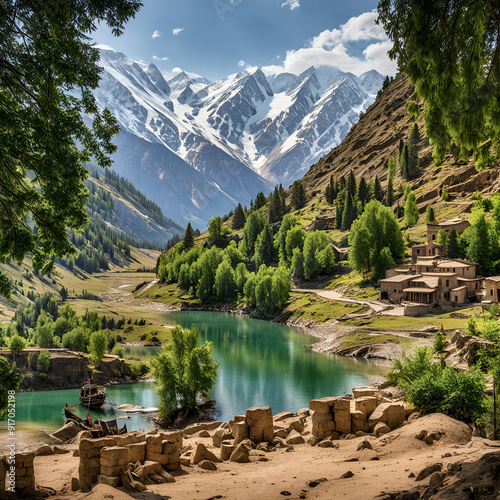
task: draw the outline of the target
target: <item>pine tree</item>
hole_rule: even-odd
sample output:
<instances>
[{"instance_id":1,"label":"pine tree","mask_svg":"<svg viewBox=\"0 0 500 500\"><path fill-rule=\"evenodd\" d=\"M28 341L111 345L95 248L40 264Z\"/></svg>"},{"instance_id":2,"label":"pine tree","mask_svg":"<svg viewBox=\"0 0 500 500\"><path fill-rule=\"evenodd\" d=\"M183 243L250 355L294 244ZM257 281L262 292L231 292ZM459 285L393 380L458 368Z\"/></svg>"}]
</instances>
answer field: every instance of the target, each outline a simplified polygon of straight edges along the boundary
<instances>
[{"instance_id":1,"label":"pine tree","mask_svg":"<svg viewBox=\"0 0 500 500\"><path fill-rule=\"evenodd\" d=\"M269 209L268 218L270 223L273 223L281 219L281 204L280 195L277 186L276 186L273 194L270 195L269 202Z\"/></svg>"},{"instance_id":2,"label":"pine tree","mask_svg":"<svg viewBox=\"0 0 500 500\"><path fill-rule=\"evenodd\" d=\"M351 170L348 178L347 183L346 191L352 195L350 196L354 199L356 195L357 190L355 177L353 171Z\"/></svg>"},{"instance_id":3,"label":"pine tree","mask_svg":"<svg viewBox=\"0 0 500 500\"><path fill-rule=\"evenodd\" d=\"M186 228L184 236L182 242L183 248L187 250L188 249L192 248L194 245L194 232L190 223L189 222Z\"/></svg>"},{"instance_id":4,"label":"pine tree","mask_svg":"<svg viewBox=\"0 0 500 500\"><path fill-rule=\"evenodd\" d=\"M396 161L394 158L390 158L389 162L389 166L388 171L389 178L393 178L395 176L396 172Z\"/></svg>"},{"instance_id":5,"label":"pine tree","mask_svg":"<svg viewBox=\"0 0 500 500\"><path fill-rule=\"evenodd\" d=\"M409 179L408 155L408 150L406 142L404 142L403 145L400 156L400 172L403 179Z\"/></svg>"},{"instance_id":6,"label":"pine tree","mask_svg":"<svg viewBox=\"0 0 500 500\"><path fill-rule=\"evenodd\" d=\"M257 210L261 208L266 205L267 201L267 199L263 192L259 192L257 196L255 202L255 209Z\"/></svg>"},{"instance_id":7,"label":"pine tree","mask_svg":"<svg viewBox=\"0 0 500 500\"><path fill-rule=\"evenodd\" d=\"M292 186L291 197L291 206L296 210L301 208L305 205L306 201L306 195L304 187L300 180L294 182Z\"/></svg>"},{"instance_id":8,"label":"pine tree","mask_svg":"<svg viewBox=\"0 0 500 500\"><path fill-rule=\"evenodd\" d=\"M263 264L267 265L271 263L273 256L273 250L274 246L272 230L268 222L266 222L263 229L257 238L255 245L255 252L254 259L257 270Z\"/></svg>"},{"instance_id":9,"label":"pine tree","mask_svg":"<svg viewBox=\"0 0 500 500\"><path fill-rule=\"evenodd\" d=\"M237 230L241 229L244 227L245 223L245 216L241 203L239 203L235 210L232 221L232 229Z\"/></svg>"},{"instance_id":10,"label":"pine tree","mask_svg":"<svg viewBox=\"0 0 500 500\"><path fill-rule=\"evenodd\" d=\"M390 83L389 76L386 76L384 80L383 79L382 90L385 90L388 86Z\"/></svg>"},{"instance_id":11,"label":"pine tree","mask_svg":"<svg viewBox=\"0 0 500 500\"><path fill-rule=\"evenodd\" d=\"M343 220L344 205L345 203L346 193L344 189L342 189L338 194L336 200L336 221L335 221L337 229L341 229Z\"/></svg>"},{"instance_id":12,"label":"pine tree","mask_svg":"<svg viewBox=\"0 0 500 500\"><path fill-rule=\"evenodd\" d=\"M432 206L428 205L426 209L426 223L436 222L435 221L435 215L434 210Z\"/></svg>"},{"instance_id":13,"label":"pine tree","mask_svg":"<svg viewBox=\"0 0 500 500\"><path fill-rule=\"evenodd\" d=\"M379 177L378 178L378 174L375 179L374 186L374 199L380 202L383 200L384 196Z\"/></svg>"},{"instance_id":14,"label":"pine tree","mask_svg":"<svg viewBox=\"0 0 500 500\"><path fill-rule=\"evenodd\" d=\"M330 176L330 180L328 185L325 191L325 196L326 200L329 204L333 204L333 201L335 197L335 185L333 180L333 176Z\"/></svg>"},{"instance_id":15,"label":"pine tree","mask_svg":"<svg viewBox=\"0 0 500 500\"><path fill-rule=\"evenodd\" d=\"M363 209L365 204L369 201L370 195L368 183L367 183L365 178L363 176L360 180L357 192L357 200L361 202Z\"/></svg>"},{"instance_id":16,"label":"pine tree","mask_svg":"<svg viewBox=\"0 0 500 500\"><path fill-rule=\"evenodd\" d=\"M353 221L353 201L352 196L350 192L346 192L346 201L345 206L343 212L342 223L341 230L345 231L350 229Z\"/></svg>"},{"instance_id":17,"label":"pine tree","mask_svg":"<svg viewBox=\"0 0 500 500\"><path fill-rule=\"evenodd\" d=\"M453 229L450 234L448 240L448 245L446 249L446 256L450 258L457 258L460 256L459 245L459 236L456 230L454 229Z\"/></svg>"},{"instance_id":18,"label":"pine tree","mask_svg":"<svg viewBox=\"0 0 500 500\"><path fill-rule=\"evenodd\" d=\"M387 206L392 207L392 206L394 202L394 192L393 183L393 179L390 175L388 182L387 189L386 202Z\"/></svg>"},{"instance_id":19,"label":"pine tree","mask_svg":"<svg viewBox=\"0 0 500 500\"><path fill-rule=\"evenodd\" d=\"M407 196L404 211L404 221L406 226L411 227L415 225L419 220L419 216L418 207L417 207L415 194L410 190Z\"/></svg>"},{"instance_id":20,"label":"pine tree","mask_svg":"<svg viewBox=\"0 0 500 500\"><path fill-rule=\"evenodd\" d=\"M399 156L401 156L405 142L401 137L400 139L398 148L399 152Z\"/></svg>"},{"instance_id":21,"label":"pine tree","mask_svg":"<svg viewBox=\"0 0 500 500\"><path fill-rule=\"evenodd\" d=\"M286 194L282 184L279 185L280 205L280 210L281 216L284 216L286 212Z\"/></svg>"}]
</instances>

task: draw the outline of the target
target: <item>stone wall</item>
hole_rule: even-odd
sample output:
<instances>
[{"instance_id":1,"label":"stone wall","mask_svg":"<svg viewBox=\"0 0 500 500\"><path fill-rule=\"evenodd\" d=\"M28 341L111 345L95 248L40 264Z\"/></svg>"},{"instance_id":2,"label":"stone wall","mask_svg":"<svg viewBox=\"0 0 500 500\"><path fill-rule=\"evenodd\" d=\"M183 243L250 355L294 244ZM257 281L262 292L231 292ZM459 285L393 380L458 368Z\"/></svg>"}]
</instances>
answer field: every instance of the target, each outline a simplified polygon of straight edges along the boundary
<instances>
[{"instance_id":1,"label":"stone wall","mask_svg":"<svg viewBox=\"0 0 500 500\"><path fill-rule=\"evenodd\" d=\"M78 483L74 483L74 488L89 491L95 483L102 483L116 487L121 485L138 491L142 491L139 478L147 479L150 475L159 476L165 482L170 482L173 478L165 471L172 471L180 468L180 451L182 447L182 431L147 433L132 432L121 436L111 436L94 439L82 438L79 447L80 462L78 474Z\"/></svg>"}]
</instances>

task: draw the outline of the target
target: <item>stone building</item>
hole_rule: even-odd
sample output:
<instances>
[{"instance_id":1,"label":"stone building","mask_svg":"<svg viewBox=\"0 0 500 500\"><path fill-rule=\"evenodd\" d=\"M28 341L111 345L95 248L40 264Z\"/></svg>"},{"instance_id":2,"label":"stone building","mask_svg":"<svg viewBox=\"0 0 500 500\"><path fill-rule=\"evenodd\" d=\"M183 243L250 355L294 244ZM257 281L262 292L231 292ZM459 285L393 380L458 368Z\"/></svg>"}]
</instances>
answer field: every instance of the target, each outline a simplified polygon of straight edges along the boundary
<instances>
[{"instance_id":1,"label":"stone building","mask_svg":"<svg viewBox=\"0 0 500 500\"><path fill-rule=\"evenodd\" d=\"M416 264L417 260L422 257L426 256L431 257L435 257L437 256L444 257L446 252L444 245L439 244L434 241L430 241L432 242L426 244L420 245L414 245L412 248L412 265Z\"/></svg>"},{"instance_id":2,"label":"stone building","mask_svg":"<svg viewBox=\"0 0 500 500\"><path fill-rule=\"evenodd\" d=\"M483 283L484 289L484 293L483 300L486 302L500 302L500 276L494 276L492 277L485 278Z\"/></svg>"},{"instance_id":3,"label":"stone building","mask_svg":"<svg viewBox=\"0 0 500 500\"><path fill-rule=\"evenodd\" d=\"M438 234L442 229L446 230L449 234L454 228L459 235L467 228L471 225L468 220L457 218L453 219L447 220L439 222L427 223L427 243L437 240Z\"/></svg>"}]
</instances>

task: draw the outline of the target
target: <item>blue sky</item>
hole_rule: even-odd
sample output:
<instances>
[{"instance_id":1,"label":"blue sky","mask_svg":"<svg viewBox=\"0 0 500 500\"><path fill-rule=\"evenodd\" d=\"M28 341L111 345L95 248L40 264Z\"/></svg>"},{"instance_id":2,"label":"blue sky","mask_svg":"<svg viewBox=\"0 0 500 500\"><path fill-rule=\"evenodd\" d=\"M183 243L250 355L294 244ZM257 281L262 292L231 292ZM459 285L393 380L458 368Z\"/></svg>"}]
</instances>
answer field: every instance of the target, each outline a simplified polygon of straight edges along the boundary
<instances>
[{"instance_id":1,"label":"blue sky","mask_svg":"<svg viewBox=\"0 0 500 500\"><path fill-rule=\"evenodd\" d=\"M100 27L94 37L97 44L110 46L136 60L151 62L168 71L181 69L200 74L213 81L239 71L248 66L260 66L269 74L286 70L297 74L311 66L329 65L358 74L370 69L376 69L384 74L395 74L396 66L385 54L390 46L381 27L374 25L376 1L372 0L204 0L144 0L144 5L134 20L130 21L121 37L113 37L106 27Z\"/></svg>"}]
</instances>

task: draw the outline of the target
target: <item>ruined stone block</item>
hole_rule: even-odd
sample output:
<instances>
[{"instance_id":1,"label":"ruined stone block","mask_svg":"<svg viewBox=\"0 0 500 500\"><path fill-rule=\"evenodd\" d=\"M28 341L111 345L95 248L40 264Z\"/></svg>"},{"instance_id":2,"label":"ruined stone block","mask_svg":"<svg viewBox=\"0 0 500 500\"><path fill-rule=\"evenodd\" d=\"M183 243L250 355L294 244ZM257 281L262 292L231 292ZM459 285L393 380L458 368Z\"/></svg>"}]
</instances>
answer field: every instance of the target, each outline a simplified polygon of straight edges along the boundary
<instances>
[{"instance_id":1,"label":"ruined stone block","mask_svg":"<svg viewBox=\"0 0 500 500\"><path fill-rule=\"evenodd\" d=\"M360 411L368 417L372 414L375 410L378 404L377 398L372 396L362 397L354 400L354 411Z\"/></svg>"},{"instance_id":2,"label":"ruined stone block","mask_svg":"<svg viewBox=\"0 0 500 500\"><path fill-rule=\"evenodd\" d=\"M139 462L143 463L145 461L146 451L146 442L141 442L135 443L125 446L129 449L129 454L130 462L134 463Z\"/></svg>"},{"instance_id":3,"label":"ruined stone block","mask_svg":"<svg viewBox=\"0 0 500 500\"><path fill-rule=\"evenodd\" d=\"M239 443L240 442L249 437L249 427L244 420L239 422L234 422L233 425L233 429L232 436L233 434L235 444Z\"/></svg>"},{"instance_id":4,"label":"ruined stone block","mask_svg":"<svg viewBox=\"0 0 500 500\"><path fill-rule=\"evenodd\" d=\"M379 395L379 391L376 387L370 386L361 386L353 389L353 394L354 398L358 398L370 396L375 396Z\"/></svg>"},{"instance_id":5,"label":"ruined stone block","mask_svg":"<svg viewBox=\"0 0 500 500\"><path fill-rule=\"evenodd\" d=\"M404 406L399 403L381 403L376 409L369 417L370 428L373 428L379 421L385 424L392 430L401 424L405 419L405 415Z\"/></svg>"},{"instance_id":6,"label":"ruined stone block","mask_svg":"<svg viewBox=\"0 0 500 500\"><path fill-rule=\"evenodd\" d=\"M370 432L370 426L368 422L366 414L361 411L352 411L351 414L351 432L355 434L355 433L360 431L365 432Z\"/></svg>"},{"instance_id":7,"label":"ruined stone block","mask_svg":"<svg viewBox=\"0 0 500 500\"><path fill-rule=\"evenodd\" d=\"M339 398L335 397L323 397L325 398L315 399L310 401L310 410L314 411L318 413L327 413L331 412L331 409L335 401Z\"/></svg>"},{"instance_id":8,"label":"ruined stone block","mask_svg":"<svg viewBox=\"0 0 500 500\"><path fill-rule=\"evenodd\" d=\"M100 460L101 467L111 467L116 466L127 465L130 461L130 450L126 447L122 447L114 446L112 447L105 447L101 449L101 453Z\"/></svg>"},{"instance_id":9,"label":"ruined stone block","mask_svg":"<svg viewBox=\"0 0 500 500\"><path fill-rule=\"evenodd\" d=\"M263 442L268 442L272 440L274 435L272 411L270 407L253 407L246 410L246 422L249 427L248 438L256 443Z\"/></svg>"}]
</instances>

